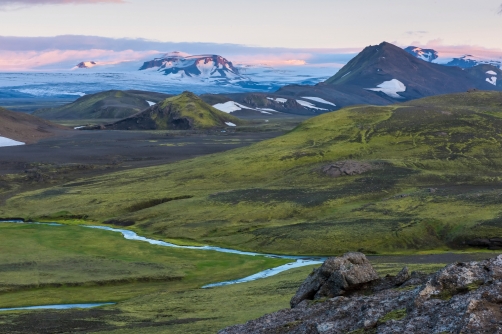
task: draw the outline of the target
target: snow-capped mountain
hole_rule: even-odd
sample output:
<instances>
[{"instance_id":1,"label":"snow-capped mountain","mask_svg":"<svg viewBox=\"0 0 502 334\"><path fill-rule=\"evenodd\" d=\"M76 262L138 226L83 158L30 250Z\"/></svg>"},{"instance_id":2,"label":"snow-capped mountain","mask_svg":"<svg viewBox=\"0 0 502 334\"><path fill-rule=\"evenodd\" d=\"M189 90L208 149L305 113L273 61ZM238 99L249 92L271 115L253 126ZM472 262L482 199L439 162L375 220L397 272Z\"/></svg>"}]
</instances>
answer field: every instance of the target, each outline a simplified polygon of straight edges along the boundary
<instances>
[{"instance_id":1,"label":"snow-capped mountain","mask_svg":"<svg viewBox=\"0 0 502 334\"><path fill-rule=\"evenodd\" d=\"M287 97L305 101L304 97L317 97L342 107L357 104L383 105L430 96L468 91L473 89L484 90L502 90L502 71L492 65L481 65L466 69L453 66L446 66L422 60L399 47L388 43L384 43L367 47L332 77L324 82L313 86L302 86L296 85L286 86L274 93L280 97Z\"/></svg>"},{"instance_id":2,"label":"snow-capped mountain","mask_svg":"<svg viewBox=\"0 0 502 334\"><path fill-rule=\"evenodd\" d=\"M83 61L85 62L81 62L74 67L73 69L85 69L92 68L98 65L95 61Z\"/></svg>"},{"instance_id":3,"label":"snow-capped mountain","mask_svg":"<svg viewBox=\"0 0 502 334\"><path fill-rule=\"evenodd\" d=\"M442 65L451 66L455 66L466 69L467 68L471 68L478 65L492 65L499 68L502 68L502 61L489 59L472 55L464 55L456 57L446 57L442 56L439 52L433 49L424 49L414 46L410 46L404 49L404 50L419 59L429 62L437 63Z\"/></svg>"},{"instance_id":4,"label":"snow-capped mountain","mask_svg":"<svg viewBox=\"0 0 502 334\"><path fill-rule=\"evenodd\" d=\"M450 61L444 65L451 66L457 66L463 68L470 68L478 65L485 64L492 65L496 67L501 68L502 66L502 61L484 59L480 57L478 57L471 55L466 55L456 58L454 58Z\"/></svg>"},{"instance_id":5,"label":"snow-capped mountain","mask_svg":"<svg viewBox=\"0 0 502 334\"><path fill-rule=\"evenodd\" d=\"M190 79L201 81L228 82L247 81L248 79L239 73L239 71L231 62L219 55L191 55L181 52L172 52L161 57L145 62L139 70L143 71L147 70L160 72L169 78L177 80Z\"/></svg>"},{"instance_id":6,"label":"snow-capped mountain","mask_svg":"<svg viewBox=\"0 0 502 334\"><path fill-rule=\"evenodd\" d=\"M438 59L439 56L438 52L432 49L423 49L418 47L412 46L410 46L404 49L404 50L409 53L418 58L428 62L433 62L434 60Z\"/></svg>"}]
</instances>

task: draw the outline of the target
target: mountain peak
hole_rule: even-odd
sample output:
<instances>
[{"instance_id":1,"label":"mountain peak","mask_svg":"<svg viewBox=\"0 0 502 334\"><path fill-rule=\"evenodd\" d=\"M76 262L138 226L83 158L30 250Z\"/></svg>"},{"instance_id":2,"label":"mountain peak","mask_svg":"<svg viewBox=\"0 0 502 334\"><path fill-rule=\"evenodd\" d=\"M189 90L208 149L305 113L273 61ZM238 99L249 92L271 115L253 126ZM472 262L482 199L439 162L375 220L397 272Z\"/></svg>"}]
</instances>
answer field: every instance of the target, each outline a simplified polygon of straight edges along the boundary
<instances>
[{"instance_id":1,"label":"mountain peak","mask_svg":"<svg viewBox=\"0 0 502 334\"><path fill-rule=\"evenodd\" d=\"M433 49L425 49L418 47L414 46L410 46L404 49L404 50L417 58L421 59L428 62L432 62L437 59L438 59L439 55L437 51Z\"/></svg>"},{"instance_id":2,"label":"mountain peak","mask_svg":"<svg viewBox=\"0 0 502 334\"><path fill-rule=\"evenodd\" d=\"M357 88L372 91L393 102L397 99L413 99L433 95L465 91L472 88L487 90L493 89L497 84L498 74L490 76L490 69L486 69L483 73L471 73L456 67L445 66L424 61L407 51L386 41L378 45L367 47L340 70L337 74L325 82L330 85ZM412 52L422 52L426 50L413 47ZM436 56L436 51L432 50L431 58Z\"/></svg>"},{"instance_id":3,"label":"mountain peak","mask_svg":"<svg viewBox=\"0 0 502 334\"><path fill-rule=\"evenodd\" d=\"M97 65L98 64L94 61L84 61L82 62L81 62L74 67L75 69L78 68L83 69L87 68L91 68Z\"/></svg>"},{"instance_id":4,"label":"mountain peak","mask_svg":"<svg viewBox=\"0 0 502 334\"><path fill-rule=\"evenodd\" d=\"M190 91L185 91L181 93L180 96L185 97L191 99L195 99L199 100L201 98L192 92Z\"/></svg>"},{"instance_id":5,"label":"mountain peak","mask_svg":"<svg viewBox=\"0 0 502 334\"><path fill-rule=\"evenodd\" d=\"M231 62L219 55L191 55L178 51L168 53L163 56L144 63L139 70L142 71L156 71L161 73L169 79L180 81L199 81L225 84L226 83L247 80Z\"/></svg>"}]
</instances>

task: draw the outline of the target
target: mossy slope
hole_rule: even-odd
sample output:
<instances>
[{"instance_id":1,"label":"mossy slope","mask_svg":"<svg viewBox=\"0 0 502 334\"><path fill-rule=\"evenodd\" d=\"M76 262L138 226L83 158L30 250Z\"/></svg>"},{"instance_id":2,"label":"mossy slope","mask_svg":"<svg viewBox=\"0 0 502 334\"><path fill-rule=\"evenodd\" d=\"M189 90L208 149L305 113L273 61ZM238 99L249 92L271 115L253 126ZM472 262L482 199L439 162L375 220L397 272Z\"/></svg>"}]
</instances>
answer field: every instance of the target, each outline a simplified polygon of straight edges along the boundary
<instances>
[{"instance_id":1,"label":"mossy slope","mask_svg":"<svg viewBox=\"0 0 502 334\"><path fill-rule=\"evenodd\" d=\"M147 130L176 130L199 129L206 129L222 127L227 127L227 121L235 125L243 124L243 122L237 118L222 112L205 103L201 98L190 92L185 92L177 96L168 98L140 113L112 124L105 126L109 129L117 129L128 130L132 129Z\"/></svg>"},{"instance_id":2,"label":"mossy slope","mask_svg":"<svg viewBox=\"0 0 502 334\"><path fill-rule=\"evenodd\" d=\"M385 107L362 106L347 108L308 120L286 135L245 148L168 165L122 172L90 179L82 183L26 193L11 199L0 210L0 216L49 217L61 211L88 215L91 220L100 221L111 218L129 219L137 222L132 228L147 234L262 251L313 254L336 254L351 250L360 250L371 253L415 252L419 250L442 250L465 247L471 238L500 236L502 230L502 92L475 92L427 98L404 104ZM333 178L322 173L321 166L347 160L372 164L373 170L357 175ZM136 211L129 210L136 203L163 198L183 198Z\"/></svg>"},{"instance_id":3,"label":"mossy slope","mask_svg":"<svg viewBox=\"0 0 502 334\"><path fill-rule=\"evenodd\" d=\"M157 102L161 101L170 95L152 92L111 90L84 96L69 104L54 108L37 110L34 114L40 117L48 119L104 119L123 118L137 113L149 107L148 101Z\"/></svg>"}]
</instances>

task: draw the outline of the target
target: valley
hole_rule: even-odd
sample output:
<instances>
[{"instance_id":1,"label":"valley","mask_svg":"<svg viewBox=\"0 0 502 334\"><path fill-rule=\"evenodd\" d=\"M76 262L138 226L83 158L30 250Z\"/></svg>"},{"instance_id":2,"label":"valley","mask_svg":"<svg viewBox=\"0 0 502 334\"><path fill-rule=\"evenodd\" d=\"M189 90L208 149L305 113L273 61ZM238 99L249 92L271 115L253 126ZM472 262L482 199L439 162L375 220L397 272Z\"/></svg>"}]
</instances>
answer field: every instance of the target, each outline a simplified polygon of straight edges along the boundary
<instances>
[{"instance_id":1,"label":"valley","mask_svg":"<svg viewBox=\"0 0 502 334\"><path fill-rule=\"evenodd\" d=\"M56 331L66 332L70 328L79 328L85 332L108 333L161 333L167 331L174 333L194 332L203 333L213 333L226 326L245 321L285 307L301 282L312 270L312 266L291 269L278 275L250 282L207 289L199 289L203 284L237 278L288 262L290 260L219 253L215 252L161 247L138 241L127 241L116 233L77 226L80 222L76 221L65 226L0 223L3 255L0 261L3 280L0 286L0 309L30 305L118 303L98 308L57 311L51 310L0 312L0 329L14 333L52 333ZM491 253L434 256L429 255L396 257L390 256L375 256L369 258L380 275L395 274L401 269L402 263L406 263L411 270L433 271L456 259L473 260L488 257ZM246 309L239 307L243 302L247 303ZM7 254L18 254L18 259Z\"/></svg>"},{"instance_id":2,"label":"valley","mask_svg":"<svg viewBox=\"0 0 502 334\"><path fill-rule=\"evenodd\" d=\"M405 253L419 250L442 251L466 247L473 240L496 234L498 211L498 167L499 162L498 107L500 93L473 92L450 96L428 98L390 107L361 107L349 108L308 120L284 136L220 154L183 161L173 164L109 173L79 182L18 194L10 198L0 210L0 216L30 219L54 219L64 212L69 216L86 216L92 222L102 222L109 219L134 221L133 229L147 235L159 235L192 242L213 244L245 250L307 255L338 254L357 247L371 253ZM350 160L364 167L350 175L332 176L325 170ZM188 199L163 203L163 199L183 197ZM161 204L138 206L148 202Z\"/></svg>"},{"instance_id":3,"label":"valley","mask_svg":"<svg viewBox=\"0 0 502 334\"><path fill-rule=\"evenodd\" d=\"M277 90L238 91L210 88L199 94L163 89L152 91L110 89L73 99L29 101L28 97L5 98L6 105L17 111L0 109L0 333L211 333L284 309L306 277L310 280L314 272L327 258L350 252L364 252L382 280L394 280L403 267L422 278L452 262L480 261L498 255L502 246L502 151L502 71L492 63L482 62L463 67L436 63L437 51L412 47L404 49L385 42L365 49L333 76L314 85L283 85ZM144 63L141 69L151 75L225 83L246 79L230 61L218 55L192 56L177 52ZM100 62L84 61L74 70L98 70ZM285 331L301 324L292 322L280 330ZM309 307L327 301L314 299ZM57 309L31 309L57 305Z\"/></svg>"}]
</instances>

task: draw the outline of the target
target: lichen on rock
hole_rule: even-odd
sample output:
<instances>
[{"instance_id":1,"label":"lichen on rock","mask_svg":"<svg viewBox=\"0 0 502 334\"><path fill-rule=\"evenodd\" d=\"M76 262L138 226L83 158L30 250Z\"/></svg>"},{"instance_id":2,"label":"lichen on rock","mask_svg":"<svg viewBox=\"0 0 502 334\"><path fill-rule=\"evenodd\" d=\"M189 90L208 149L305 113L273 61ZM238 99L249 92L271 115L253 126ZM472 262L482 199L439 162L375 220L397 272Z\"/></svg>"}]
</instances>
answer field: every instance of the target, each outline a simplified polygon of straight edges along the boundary
<instances>
[{"instance_id":1,"label":"lichen on rock","mask_svg":"<svg viewBox=\"0 0 502 334\"><path fill-rule=\"evenodd\" d=\"M373 269L364 255L359 253L350 253L338 258L330 258L307 278L291 301L292 308L279 311L249 322L222 330L219 334L228 334L307 333L311 334L372 333L386 334L395 333L414 333L418 334L443 333L502 333L502 256L480 262L454 263L430 275L414 272L410 274L406 267L397 276L375 277ZM310 298L317 301L308 303Z\"/></svg>"}]
</instances>

